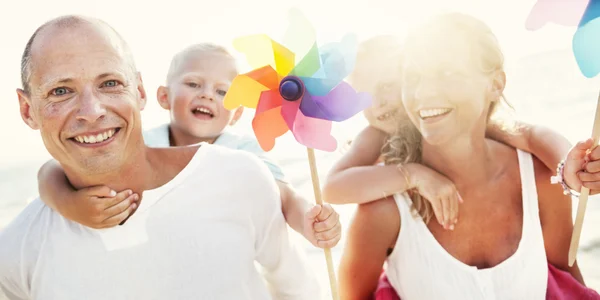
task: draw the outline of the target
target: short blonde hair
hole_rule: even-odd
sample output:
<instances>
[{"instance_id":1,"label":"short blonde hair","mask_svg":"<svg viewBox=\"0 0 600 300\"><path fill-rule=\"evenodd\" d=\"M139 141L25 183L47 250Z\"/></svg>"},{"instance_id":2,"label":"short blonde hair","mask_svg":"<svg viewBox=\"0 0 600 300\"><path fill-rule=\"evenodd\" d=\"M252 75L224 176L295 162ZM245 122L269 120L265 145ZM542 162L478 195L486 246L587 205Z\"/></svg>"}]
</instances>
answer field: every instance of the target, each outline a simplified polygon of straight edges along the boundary
<instances>
[{"instance_id":1,"label":"short blonde hair","mask_svg":"<svg viewBox=\"0 0 600 300\"><path fill-rule=\"evenodd\" d=\"M229 52L225 47L216 44L210 43L200 43L198 44L194 44L187 47L173 56L170 65L167 75L167 84L171 84L170 83L176 75L177 76L182 66L185 62L189 55L194 54L221 54L235 61L235 59Z\"/></svg>"}]
</instances>

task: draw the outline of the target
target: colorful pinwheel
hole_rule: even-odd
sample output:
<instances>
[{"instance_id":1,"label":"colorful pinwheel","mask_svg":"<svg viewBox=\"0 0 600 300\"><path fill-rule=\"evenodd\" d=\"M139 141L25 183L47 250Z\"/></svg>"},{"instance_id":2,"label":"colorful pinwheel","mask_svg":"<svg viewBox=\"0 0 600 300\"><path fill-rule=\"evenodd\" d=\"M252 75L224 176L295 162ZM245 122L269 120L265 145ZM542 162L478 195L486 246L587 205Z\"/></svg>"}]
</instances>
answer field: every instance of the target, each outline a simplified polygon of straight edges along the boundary
<instances>
[{"instance_id":1,"label":"colorful pinwheel","mask_svg":"<svg viewBox=\"0 0 600 300\"><path fill-rule=\"evenodd\" d=\"M584 76L590 78L594 77L600 73L600 0L538 0L530 13L525 26L532 31L540 28L548 21L564 25L579 25L572 39L573 52L580 70ZM572 266L576 258L589 192L588 188L582 186L579 198L579 203L570 246L569 257L569 265ZM600 96L599 96L592 133L594 141L594 145L598 145L598 140L600 136Z\"/></svg>"},{"instance_id":2,"label":"colorful pinwheel","mask_svg":"<svg viewBox=\"0 0 600 300\"><path fill-rule=\"evenodd\" d=\"M355 36L347 35L340 42L332 43L317 47L314 29L299 11L293 9L290 14L291 20L283 41L283 45L262 34L248 36L236 39L233 44L236 49L245 54L248 62L254 70L235 78L224 100L224 108L231 109L241 106L256 109L252 123L254 132L260 145L267 152L274 147L275 139L290 130L297 141L307 147L327 151L334 151L337 145L336 141L330 134L333 121L344 121L371 105L371 98L368 94L356 92L344 79L353 70L356 53L357 42Z\"/></svg>"},{"instance_id":3,"label":"colorful pinwheel","mask_svg":"<svg viewBox=\"0 0 600 300\"><path fill-rule=\"evenodd\" d=\"M268 151L274 147L276 138L290 130L297 141L307 147L308 157L316 203L320 205L322 202L314 149L334 151L337 145L336 141L331 135L332 121L344 121L371 105L371 96L365 93L358 93L347 83L343 81L353 69L357 50L357 39L352 35L347 35L339 42L331 43L318 47L313 27L300 11L293 9L290 13L290 23L281 44L262 34L243 37L234 40L234 48L245 54L248 62L253 70L234 79L224 99L224 107L231 110L241 106L256 109L252 124L255 135L263 150ZM324 249L333 299L338 300L336 279L330 249Z\"/></svg>"}]
</instances>

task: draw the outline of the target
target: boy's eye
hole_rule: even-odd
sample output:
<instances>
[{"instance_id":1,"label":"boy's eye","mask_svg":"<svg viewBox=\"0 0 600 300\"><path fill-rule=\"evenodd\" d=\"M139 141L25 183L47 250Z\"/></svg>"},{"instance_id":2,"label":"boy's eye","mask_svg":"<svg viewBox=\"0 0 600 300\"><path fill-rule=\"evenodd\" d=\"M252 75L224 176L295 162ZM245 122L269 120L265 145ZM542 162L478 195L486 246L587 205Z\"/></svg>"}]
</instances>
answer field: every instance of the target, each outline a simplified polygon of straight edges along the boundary
<instances>
[{"instance_id":1,"label":"boy's eye","mask_svg":"<svg viewBox=\"0 0 600 300\"><path fill-rule=\"evenodd\" d=\"M222 90L218 90L217 93L221 96L225 96L227 92L227 91Z\"/></svg>"},{"instance_id":2,"label":"boy's eye","mask_svg":"<svg viewBox=\"0 0 600 300\"><path fill-rule=\"evenodd\" d=\"M192 88L197 88L201 85L191 82L190 82L186 84L188 85L188 86Z\"/></svg>"}]
</instances>

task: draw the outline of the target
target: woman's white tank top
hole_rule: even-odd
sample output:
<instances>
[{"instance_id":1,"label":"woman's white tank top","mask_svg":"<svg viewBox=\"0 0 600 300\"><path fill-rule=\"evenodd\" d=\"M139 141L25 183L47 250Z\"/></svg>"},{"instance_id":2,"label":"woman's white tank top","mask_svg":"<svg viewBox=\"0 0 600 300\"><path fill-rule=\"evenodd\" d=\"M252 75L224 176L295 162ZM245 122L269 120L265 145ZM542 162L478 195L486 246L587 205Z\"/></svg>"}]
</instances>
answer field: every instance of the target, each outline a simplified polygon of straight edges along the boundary
<instances>
[{"instance_id":1,"label":"woman's white tank top","mask_svg":"<svg viewBox=\"0 0 600 300\"><path fill-rule=\"evenodd\" d=\"M391 284L403 300L438 300L442 299L461 300L465 299L508 300L530 300L545 299L548 276L547 260L539 215L538 200L532 155L517 149L522 187L523 219L522 237L516 252L503 262L491 268L481 269L465 264L452 256L439 244L420 217L414 217L410 210L411 201L406 194L396 194L394 198L399 210L401 219L401 229L393 251L386 261L386 273Z\"/></svg>"}]
</instances>

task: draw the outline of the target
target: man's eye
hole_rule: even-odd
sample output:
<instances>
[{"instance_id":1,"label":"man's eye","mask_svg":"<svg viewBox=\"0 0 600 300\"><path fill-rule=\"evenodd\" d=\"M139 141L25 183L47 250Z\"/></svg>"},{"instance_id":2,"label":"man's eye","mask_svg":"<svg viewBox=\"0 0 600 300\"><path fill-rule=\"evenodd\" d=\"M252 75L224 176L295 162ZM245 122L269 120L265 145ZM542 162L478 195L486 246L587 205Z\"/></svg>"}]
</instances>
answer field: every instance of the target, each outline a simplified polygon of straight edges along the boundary
<instances>
[{"instance_id":1,"label":"man's eye","mask_svg":"<svg viewBox=\"0 0 600 300\"><path fill-rule=\"evenodd\" d=\"M119 85L119 82L115 80L110 80L103 83L105 84L102 84L106 87L115 87Z\"/></svg>"},{"instance_id":2,"label":"man's eye","mask_svg":"<svg viewBox=\"0 0 600 300\"><path fill-rule=\"evenodd\" d=\"M57 88L51 91L51 94L55 96L60 96L64 95L68 93L68 90L66 88L60 87L62 88Z\"/></svg>"},{"instance_id":3,"label":"man's eye","mask_svg":"<svg viewBox=\"0 0 600 300\"><path fill-rule=\"evenodd\" d=\"M188 85L188 86L192 88L196 88L199 87L199 84L193 83L194 82L190 82L186 84Z\"/></svg>"}]
</instances>

